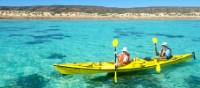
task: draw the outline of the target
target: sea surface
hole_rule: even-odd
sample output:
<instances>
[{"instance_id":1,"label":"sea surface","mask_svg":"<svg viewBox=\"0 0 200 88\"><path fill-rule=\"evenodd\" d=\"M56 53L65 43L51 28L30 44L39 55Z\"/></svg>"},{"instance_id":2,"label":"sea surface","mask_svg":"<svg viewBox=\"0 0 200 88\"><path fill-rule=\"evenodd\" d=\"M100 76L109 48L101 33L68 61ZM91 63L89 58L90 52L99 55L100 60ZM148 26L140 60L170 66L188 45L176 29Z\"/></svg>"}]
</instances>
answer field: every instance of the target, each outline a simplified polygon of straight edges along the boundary
<instances>
[{"instance_id":1,"label":"sea surface","mask_svg":"<svg viewBox=\"0 0 200 88\"><path fill-rule=\"evenodd\" d=\"M167 88L200 88L200 20L7 20L0 20L0 88L95 88ZM106 61L114 61L112 42L113 38L119 38L119 45L117 48L118 54L124 46L128 47L128 51L130 52L132 57L152 57L156 55L153 53L154 48L152 42L152 37L158 37L159 50L161 42L168 42L169 46L173 50L173 54L178 54L191 53L193 50L196 54L196 60L192 59L186 62L164 67L161 66L162 70L160 74L156 73L154 69L145 71L120 74L118 77L118 84L113 83L113 76L105 73L97 74L90 74L62 75L53 68L53 64L63 63L84 62L93 61L91 62Z\"/></svg>"}]
</instances>

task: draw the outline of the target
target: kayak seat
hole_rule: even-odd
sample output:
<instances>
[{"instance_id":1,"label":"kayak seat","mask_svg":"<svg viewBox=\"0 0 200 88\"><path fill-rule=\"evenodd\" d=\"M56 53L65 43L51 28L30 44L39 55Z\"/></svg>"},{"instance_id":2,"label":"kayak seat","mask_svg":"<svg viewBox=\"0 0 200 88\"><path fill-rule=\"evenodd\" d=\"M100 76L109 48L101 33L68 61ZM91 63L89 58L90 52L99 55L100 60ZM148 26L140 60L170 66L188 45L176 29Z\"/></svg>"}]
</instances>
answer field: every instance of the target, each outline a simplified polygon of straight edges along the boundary
<instances>
[{"instance_id":1,"label":"kayak seat","mask_svg":"<svg viewBox=\"0 0 200 88\"><path fill-rule=\"evenodd\" d=\"M166 57L167 60L169 60L173 58L173 55L169 56L171 57Z\"/></svg>"},{"instance_id":2,"label":"kayak seat","mask_svg":"<svg viewBox=\"0 0 200 88\"><path fill-rule=\"evenodd\" d=\"M150 57L144 57L146 58L142 58L147 61L151 61L153 59Z\"/></svg>"}]
</instances>

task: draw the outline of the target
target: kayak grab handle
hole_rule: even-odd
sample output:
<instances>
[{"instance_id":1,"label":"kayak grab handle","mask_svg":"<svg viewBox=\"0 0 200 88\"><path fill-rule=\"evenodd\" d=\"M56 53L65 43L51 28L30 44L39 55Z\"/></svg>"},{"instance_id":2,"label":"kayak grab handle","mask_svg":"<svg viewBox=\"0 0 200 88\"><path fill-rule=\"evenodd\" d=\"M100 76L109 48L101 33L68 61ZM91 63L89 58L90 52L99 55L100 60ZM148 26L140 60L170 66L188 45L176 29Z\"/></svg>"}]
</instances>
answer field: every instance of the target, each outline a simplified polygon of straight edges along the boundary
<instances>
[{"instance_id":1,"label":"kayak grab handle","mask_svg":"<svg viewBox=\"0 0 200 88\"><path fill-rule=\"evenodd\" d=\"M195 52L192 52L192 56L195 61L196 59Z\"/></svg>"}]
</instances>

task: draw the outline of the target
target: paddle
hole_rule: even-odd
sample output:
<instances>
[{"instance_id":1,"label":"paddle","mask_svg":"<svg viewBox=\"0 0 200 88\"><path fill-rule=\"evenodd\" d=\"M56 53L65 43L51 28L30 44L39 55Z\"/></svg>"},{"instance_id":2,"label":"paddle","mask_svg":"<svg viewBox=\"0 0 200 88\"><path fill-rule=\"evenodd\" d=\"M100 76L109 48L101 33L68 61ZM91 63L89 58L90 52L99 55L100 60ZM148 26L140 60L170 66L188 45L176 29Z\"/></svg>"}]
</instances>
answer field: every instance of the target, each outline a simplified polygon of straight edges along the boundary
<instances>
[{"instance_id":1,"label":"paddle","mask_svg":"<svg viewBox=\"0 0 200 88\"><path fill-rule=\"evenodd\" d=\"M196 59L196 57L195 52L192 52L192 56L195 61Z\"/></svg>"},{"instance_id":2,"label":"paddle","mask_svg":"<svg viewBox=\"0 0 200 88\"><path fill-rule=\"evenodd\" d=\"M157 44L158 40L155 36L153 39L152 37L152 42L154 43L155 53L156 57L157 56L159 55L157 49Z\"/></svg>"},{"instance_id":3,"label":"paddle","mask_svg":"<svg viewBox=\"0 0 200 88\"><path fill-rule=\"evenodd\" d=\"M114 46L115 58L115 63L116 63L117 54L116 51L118 44L118 39L114 39L112 42L113 48ZM114 78L114 82L117 83L117 73L116 69L117 69L115 64L115 70Z\"/></svg>"},{"instance_id":4,"label":"paddle","mask_svg":"<svg viewBox=\"0 0 200 88\"><path fill-rule=\"evenodd\" d=\"M155 55L158 56L159 55L157 51L157 44L158 40L155 36L153 39L152 37L152 41L154 44L154 46L155 50L154 48L155 52ZM157 61L156 72L160 73L161 69L160 65L158 61L157 59Z\"/></svg>"}]
</instances>

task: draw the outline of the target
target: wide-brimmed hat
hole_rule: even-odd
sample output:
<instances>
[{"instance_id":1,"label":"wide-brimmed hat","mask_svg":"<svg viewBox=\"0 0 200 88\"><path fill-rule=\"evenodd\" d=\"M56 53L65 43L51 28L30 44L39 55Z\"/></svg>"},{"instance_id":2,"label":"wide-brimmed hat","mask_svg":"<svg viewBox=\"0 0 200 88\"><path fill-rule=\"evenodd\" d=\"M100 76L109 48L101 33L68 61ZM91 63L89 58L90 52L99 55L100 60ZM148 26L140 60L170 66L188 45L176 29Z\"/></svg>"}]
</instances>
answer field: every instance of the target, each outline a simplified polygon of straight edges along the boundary
<instances>
[{"instance_id":1,"label":"wide-brimmed hat","mask_svg":"<svg viewBox=\"0 0 200 88\"><path fill-rule=\"evenodd\" d=\"M128 52L128 51L127 47L123 47L122 51L124 51Z\"/></svg>"},{"instance_id":2,"label":"wide-brimmed hat","mask_svg":"<svg viewBox=\"0 0 200 88\"><path fill-rule=\"evenodd\" d=\"M164 46L168 46L168 43L166 42L164 42L160 45Z\"/></svg>"}]
</instances>

